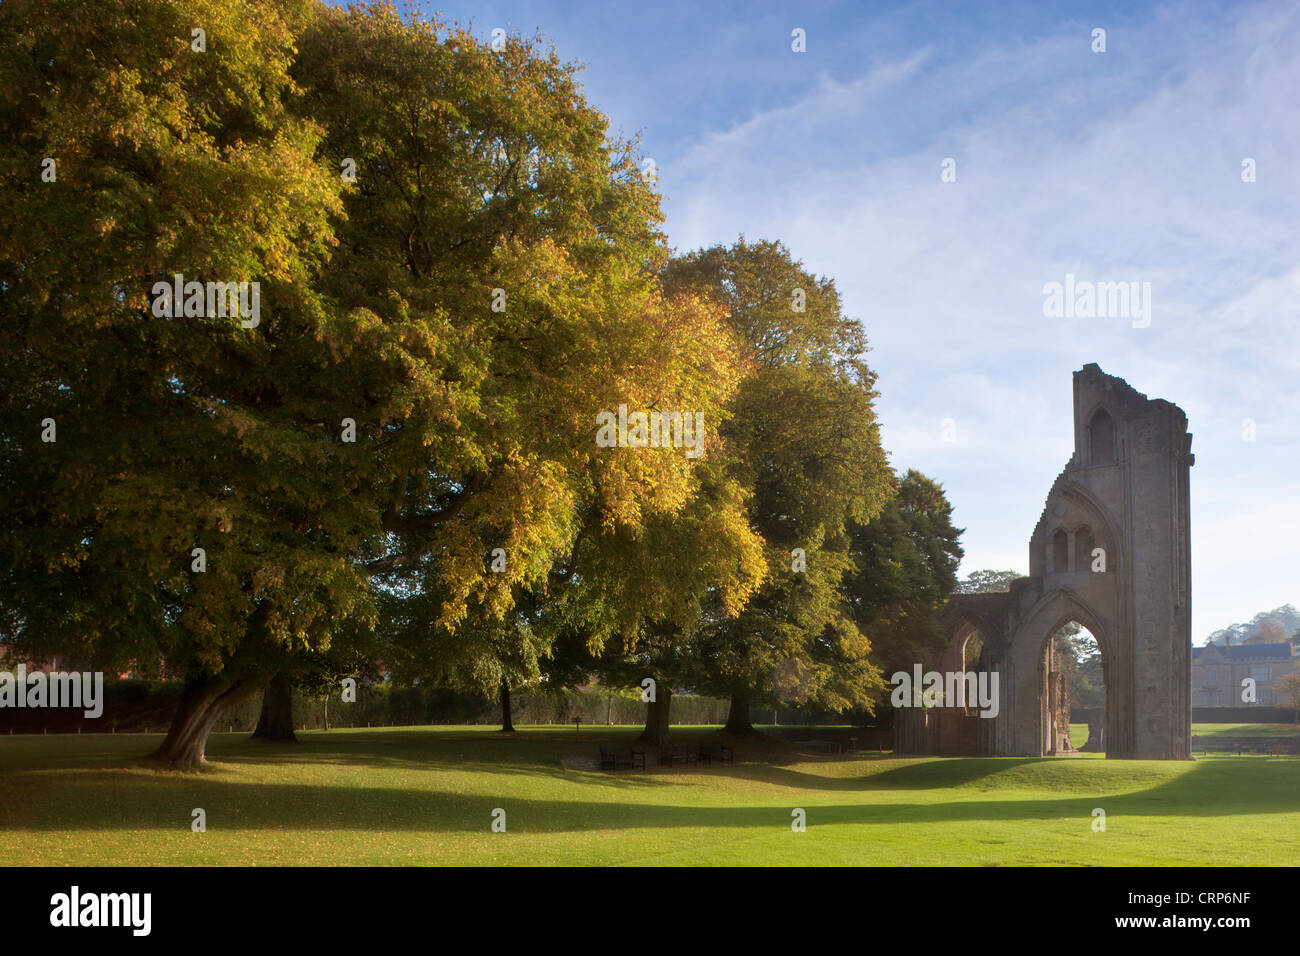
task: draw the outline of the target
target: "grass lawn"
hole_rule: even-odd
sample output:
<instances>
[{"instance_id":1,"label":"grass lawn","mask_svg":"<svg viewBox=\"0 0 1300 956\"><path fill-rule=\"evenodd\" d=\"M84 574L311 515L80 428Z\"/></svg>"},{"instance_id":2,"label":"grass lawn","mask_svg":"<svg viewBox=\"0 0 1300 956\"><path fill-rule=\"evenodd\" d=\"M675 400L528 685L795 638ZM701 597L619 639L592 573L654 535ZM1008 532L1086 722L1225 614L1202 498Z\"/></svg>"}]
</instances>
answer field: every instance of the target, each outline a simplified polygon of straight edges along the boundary
<instances>
[{"instance_id":1,"label":"grass lawn","mask_svg":"<svg viewBox=\"0 0 1300 956\"><path fill-rule=\"evenodd\" d=\"M1300 734L1300 726L1293 724L1221 724L1193 723L1192 728L1192 736L1213 737L1231 737L1292 738ZM1082 747L1088 738L1088 725L1084 723L1071 723L1070 728L1070 739L1076 749Z\"/></svg>"},{"instance_id":2,"label":"grass lawn","mask_svg":"<svg viewBox=\"0 0 1300 956\"><path fill-rule=\"evenodd\" d=\"M1192 728L1192 736L1235 737L1294 737L1300 734L1300 725L1292 724L1213 724L1193 723Z\"/></svg>"},{"instance_id":3,"label":"grass lawn","mask_svg":"<svg viewBox=\"0 0 1300 956\"><path fill-rule=\"evenodd\" d=\"M1256 756L1198 758L1187 762L1111 761L1095 756L1030 759L810 755L782 742L741 743L737 765L609 773L565 767L563 758L595 758L597 739L631 742L636 729L529 727L510 737L485 727L423 727L303 733L298 744L256 744L243 735L214 735L209 747L212 770L195 776L155 771L137 761L160 741L157 735L18 736L0 738L0 822L7 865L582 864L869 864L1295 865L1300 862L1300 759ZM674 728L679 740L718 739L715 730ZM206 810L207 833L191 833L191 809ZM490 832L493 809L506 810L507 833ZM791 832L792 809L806 810L807 832ZM1092 810L1106 811L1106 833L1092 832Z\"/></svg>"}]
</instances>

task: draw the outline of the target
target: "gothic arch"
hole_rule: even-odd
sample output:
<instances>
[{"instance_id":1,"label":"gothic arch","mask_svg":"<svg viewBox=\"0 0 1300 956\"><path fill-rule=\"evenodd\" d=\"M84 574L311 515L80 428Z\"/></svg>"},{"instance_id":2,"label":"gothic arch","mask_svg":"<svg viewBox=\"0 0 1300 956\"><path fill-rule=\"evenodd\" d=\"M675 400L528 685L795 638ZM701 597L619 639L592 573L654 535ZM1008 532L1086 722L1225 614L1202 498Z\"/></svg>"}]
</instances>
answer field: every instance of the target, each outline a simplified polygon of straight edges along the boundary
<instances>
[{"instance_id":1,"label":"gothic arch","mask_svg":"<svg viewBox=\"0 0 1300 956\"><path fill-rule=\"evenodd\" d=\"M1116 421L1104 405L1099 405L1089 415L1087 421L1087 465L1093 466L1114 464L1118 459L1119 444Z\"/></svg>"},{"instance_id":2,"label":"gothic arch","mask_svg":"<svg viewBox=\"0 0 1300 956\"><path fill-rule=\"evenodd\" d=\"M1041 650L1043 642L1071 621L1076 621L1094 635L1105 657L1111 652L1113 626L1107 621L1110 615L1094 610L1085 599L1069 587L1057 587L1041 597L1031 609L1013 641L1013 651ZM1027 640L1034 643L1026 648L1021 645ZM1033 637L1036 631L1040 633L1038 638Z\"/></svg>"},{"instance_id":3,"label":"gothic arch","mask_svg":"<svg viewBox=\"0 0 1300 956\"><path fill-rule=\"evenodd\" d=\"M1105 537L1114 545L1118 546L1121 541L1121 530L1110 510L1083 484L1072 481L1064 484L1060 490L1060 495L1085 513L1093 520L1095 528L1101 529Z\"/></svg>"},{"instance_id":4,"label":"gothic arch","mask_svg":"<svg viewBox=\"0 0 1300 956\"><path fill-rule=\"evenodd\" d=\"M1049 499L1048 508L1050 514L1054 502L1063 509L1063 513L1051 517L1052 534L1046 538L1046 545L1052 558L1043 565L1051 573L1090 569L1092 564L1091 547L1085 551L1080 546L1079 531L1087 530L1093 547L1100 547L1105 551L1106 573L1118 573L1121 569L1123 552L1121 531L1106 507L1086 488L1076 482L1069 481L1060 485ZM1062 567L1059 560L1058 536L1062 531L1066 536L1065 552L1068 557L1066 567Z\"/></svg>"},{"instance_id":5,"label":"gothic arch","mask_svg":"<svg viewBox=\"0 0 1300 956\"><path fill-rule=\"evenodd\" d=\"M1102 655L1103 671L1107 679L1107 704L1116 697L1111 693L1110 674L1116 669L1111 666L1115 653L1115 644L1113 615L1094 607L1080 594L1068 587L1057 587L1042 596L1030 610L1012 641L1011 659L1015 662L1012 695L1020 704L1012 730L1014 752L1023 755L1043 755L1054 751L1043 720L1045 705L1043 699L1045 656L1047 644L1070 621L1078 622L1094 636Z\"/></svg>"}]
</instances>

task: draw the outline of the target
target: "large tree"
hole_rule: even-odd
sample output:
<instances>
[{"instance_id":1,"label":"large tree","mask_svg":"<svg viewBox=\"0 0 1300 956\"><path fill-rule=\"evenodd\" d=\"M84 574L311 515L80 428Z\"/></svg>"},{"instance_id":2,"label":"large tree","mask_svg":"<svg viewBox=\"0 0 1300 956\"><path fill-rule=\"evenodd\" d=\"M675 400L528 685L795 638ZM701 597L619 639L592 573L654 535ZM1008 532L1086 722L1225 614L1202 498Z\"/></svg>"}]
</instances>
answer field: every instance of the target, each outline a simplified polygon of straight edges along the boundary
<instances>
[{"instance_id":1,"label":"large tree","mask_svg":"<svg viewBox=\"0 0 1300 956\"><path fill-rule=\"evenodd\" d=\"M942 649L947 637L940 616L957 583L956 571L963 553L959 543L961 531L952 524L951 507L939 483L912 469L897 481L897 493L872 522L852 524L850 534L853 568L845 577L844 588L855 621L872 642L872 658L885 674L911 669L913 663L927 660Z\"/></svg>"},{"instance_id":2,"label":"large tree","mask_svg":"<svg viewBox=\"0 0 1300 956\"><path fill-rule=\"evenodd\" d=\"M0 4L0 120L7 201L0 212L0 308L7 330L0 361L8 385L1 399L0 599L12 642L31 654L58 652L102 663L163 659L186 679L182 703L159 756L180 768L201 766L208 733L221 711L335 642L368 632L391 574L437 597L432 623L449 631L472 617L505 619L518 587L544 587L553 564L572 549L589 502L604 530L636 529L646 515L679 512L696 492L698 462L679 452L597 445L595 413L619 407L702 410L712 421L739 375L718 310L689 296L662 296L655 271L665 256L657 197L638 174L633 146L608 140L605 118L583 100L571 67L517 38L495 52L464 31L400 17L387 5L343 11L305 2L110 2L92 5L17 1ZM261 282L260 322L210 314L159 315L151 289L179 272L188 280ZM44 419L55 419L58 442L41 442ZM57 180L41 180L45 156L57 160Z\"/></svg>"},{"instance_id":3,"label":"large tree","mask_svg":"<svg viewBox=\"0 0 1300 956\"><path fill-rule=\"evenodd\" d=\"M1278 706L1289 707L1295 711L1295 723L1300 725L1300 672L1292 672L1281 676L1274 683L1274 692L1276 696Z\"/></svg>"},{"instance_id":4,"label":"large tree","mask_svg":"<svg viewBox=\"0 0 1300 956\"><path fill-rule=\"evenodd\" d=\"M748 707L759 700L810 703L836 710L868 704L881 679L869 659L869 643L853 621L838 588L850 564L847 531L850 521L867 522L879 513L892 489L892 478L880 440L874 410L875 376L865 362L867 344L861 325L845 316L833 280L812 275L777 242L748 243L743 237L734 246L705 249L674 258L664 271L666 288L696 292L723 306L750 369L737 393L722 434L729 475L748 491L748 523L763 541L765 582L737 616L724 615L706 602L692 640L695 674L681 674L703 688L733 699L727 730L749 731Z\"/></svg>"},{"instance_id":5,"label":"large tree","mask_svg":"<svg viewBox=\"0 0 1300 956\"><path fill-rule=\"evenodd\" d=\"M653 581L624 559L649 552L665 527L700 526L701 551L687 559L711 573L710 550L727 566L709 578L714 587L745 586L744 524L738 492L710 472L711 444L741 371L735 345L718 309L688 294L665 295L654 271L666 257L657 198L639 173L633 144L608 140L606 118L583 101L572 68L516 36L494 52L463 31L440 32L433 24L404 24L383 10L334 12L303 37L297 71L305 91L302 106L328 130L322 151L342 168L353 162L358 175L329 275L330 289L345 304L371 310L389 324L418 322L411 337L432 373L420 404L384 431L399 470L383 520L385 546L368 564L383 595L381 627L393 645L389 660L405 676L502 693L504 710L511 686L537 677L551 641L556 602L572 606L580 593L595 645L612 633L634 635L640 616L675 599L683 574L660 556ZM702 458L691 449L598 444L597 416L623 407L635 411L689 412L705 432ZM717 505L701 522L701 501Z\"/></svg>"},{"instance_id":6,"label":"large tree","mask_svg":"<svg viewBox=\"0 0 1300 956\"><path fill-rule=\"evenodd\" d=\"M1008 591L1012 582L1024 576L1019 572L1011 570L1001 570L981 569L973 572L966 578L958 582L955 592L965 594L1003 592Z\"/></svg>"},{"instance_id":7,"label":"large tree","mask_svg":"<svg viewBox=\"0 0 1300 956\"><path fill-rule=\"evenodd\" d=\"M62 653L107 668L160 660L187 677L180 708L159 756L187 769L201 764L206 736L223 709L257 690L293 650L325 642L331 629L365 611L365 576L353 560L366 539L377 461L361 446L341 442L342 417L363 415L388 395L387 376L400 370L385 329L336 308L318 292L318 274L330 251L342 183L316 160L320 130L286 108L295 33L311 10L306 3L161 2L49 3L18 0L0 5L0 121L6 201L0 209L0 308L7 331L0 353L0 440L6 448L0 468L0 587L16 645L32 654ZM171 302L163 291L178 274L184 283L243 283L248 315L215 308L211 292Z\"/></svg>"}]
</instances>

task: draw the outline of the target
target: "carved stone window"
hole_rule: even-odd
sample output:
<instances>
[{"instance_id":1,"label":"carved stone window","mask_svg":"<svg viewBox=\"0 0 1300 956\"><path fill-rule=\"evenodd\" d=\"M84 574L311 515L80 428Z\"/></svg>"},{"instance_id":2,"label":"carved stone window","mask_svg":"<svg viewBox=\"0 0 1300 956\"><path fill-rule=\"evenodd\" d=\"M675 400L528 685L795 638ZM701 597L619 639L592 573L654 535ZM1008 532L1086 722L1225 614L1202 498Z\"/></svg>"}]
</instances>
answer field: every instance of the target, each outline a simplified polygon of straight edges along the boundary
<instances>
[{"instance_id":1,"label":"carved stone window","mask_svg":"<svg viewBox=\"0 0 1300 956\"><path fill-rule=\"evenodd\" d=\"M1092 552L1098 546L1089 528L1085 526L1076 531L1074 537L1075 548L1074 563L1074 569L1087 570L1091 569L1093 558Z\"/></svg>"},{"instance_id":2,"label":"carved stone window","mask_svg":"<svg viewBox=\"0 0 1300 956\"><path fill-rule=\"evenodd\" d=\"M1067 532L1059 528L1054 534L1052 539L1053 545L1053 570L1058 573L1070 570L1069 559L1069 540Z\"/></svg>"},{"instance_id":3,"label":"carved stone window","mask_svg":"<svg viewBox=\"0 0 1300 956\"><path fill-rule=\"evenodd\" d=\"M1115 459L1115 430L1112 418L1105 409L1099 409L1093 416L1088 428L1089 436L1090 464L1094 465L1114 463Z\"/></svg>"}]
</instances>

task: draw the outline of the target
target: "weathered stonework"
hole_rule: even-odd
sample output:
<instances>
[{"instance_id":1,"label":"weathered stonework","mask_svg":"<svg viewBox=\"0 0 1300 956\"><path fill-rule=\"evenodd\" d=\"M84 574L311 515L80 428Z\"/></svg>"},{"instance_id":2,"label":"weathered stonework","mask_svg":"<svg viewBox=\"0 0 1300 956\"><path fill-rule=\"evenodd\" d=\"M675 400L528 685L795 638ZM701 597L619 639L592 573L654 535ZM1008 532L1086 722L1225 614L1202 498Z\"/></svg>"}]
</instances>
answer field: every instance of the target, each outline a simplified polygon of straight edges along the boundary
<instances>
[{"instance_id":1,"label":"weathered stonework","mask_svg":"<svg viewBox=\"0 0 1300 956\"><path fill-rule=\"evenodd\" d=\"M951 643L941 659L944 664L960 661L964 642L977 631L984 642L978 669L998 671L1000 700L997 717L981 718L943 710L897 714L896 751L953 753L943 742L957 736L947 724L976 721L980 755L1037 756L1068 751L1068 721L1049 639L1072 619L1090 630L1101 649L1107 694L1105 732L1108 758L1191 759L1191 684L1189 471L1193 458L1185 414L1176 405L1140 394L1123 380L1091 364L1074 373L1075 452L1053 485L1030 541L1030 575L1012 582L1009 592L955 596L946 610Z\"/></svg>"}]
</instances>

